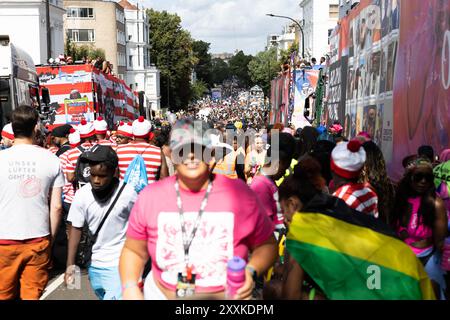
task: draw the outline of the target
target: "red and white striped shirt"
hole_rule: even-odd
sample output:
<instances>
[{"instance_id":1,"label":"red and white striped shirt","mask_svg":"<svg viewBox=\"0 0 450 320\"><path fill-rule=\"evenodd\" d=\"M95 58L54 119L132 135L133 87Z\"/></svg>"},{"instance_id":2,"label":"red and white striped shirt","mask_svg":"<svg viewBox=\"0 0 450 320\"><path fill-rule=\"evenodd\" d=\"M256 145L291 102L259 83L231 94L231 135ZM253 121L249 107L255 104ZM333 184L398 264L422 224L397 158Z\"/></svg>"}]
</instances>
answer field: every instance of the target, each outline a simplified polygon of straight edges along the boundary
<instances>
[{"instance_id":1,"label":"red and white striped shirt","mask_svg":"<svg viewBox=\"0 0 450 320\"><path fill-rule=\"evenodd\" d=\"M59 148L54 146L50 147L47 149L54 154L56 154L58 152Z\"/></svg>"},{"instance_id":2,"label":"red and white striped shirt","mask_svg":"<svg viewBox=\"0 0 450 320\"><path fill-rule=\"evenodd\" d=\"M149 144L145 142L131 142L124 145L119 145L116 150L119 161L120 179L123 180L128 167L137 155L142 155L146 165L148 182L149 184L156 181L156 176L160 168L162 163L161 156L161 149L155 146Z\"/></svg>"},{"instance_id":3,"label":"red and white striped shirt","mask_svg":"<svg viewBox=\"0 0 450 320\"><path fill-rule=\"evenodd\" d=\"M63 187L64 202L71 204L75 195L75 190L73 184L67 180L67 176L65 174L65 184ZM65 171L66 173L66 169L67 161L68 161L67 156L71 150L69 150L65 152L59 157L61 163L61 167L64 173Z\"/></svg>"},{"instance_id":4,"label":"red and white striped shirt","mask_svg":"<svg viewBox=\"0 0 450 320\"><path fill-rule=\"evenodd\" d=\"M82 152L78 147L76 147L66 152L67 154L66 156L67 158L65 170L64 169L65 174L70 173L75 173L75 172L77 161ZM98 143L85 142L80 146L85 149L89 149Z\"/></svg>"},{"instance_id":5,"label":"red and white striped shirt","mask_svg":"<svg viewBox=\"0 0 450 320\"><path fill-rule=\"evenodd\" d=\"M117 144L116 144L110 140L102 139L104 140L100 140L97 142L99 145L112 147L113 150L116 150L117 148Z\"/></svg>"},{"instance_id":6,"label":"red and white striped shirt","mask_svg":"<svg viewBox=\"0 0 450 320\"><path fill-rule=\"evenodd\" d=\"M339 188L333 195L345 201L347 205L356 210L373 216L377 219L379 215L378 208L378 199L377 195L373 190L371 186L367 184L352 183L348 183Z\"/></svg>"}]
</instances>

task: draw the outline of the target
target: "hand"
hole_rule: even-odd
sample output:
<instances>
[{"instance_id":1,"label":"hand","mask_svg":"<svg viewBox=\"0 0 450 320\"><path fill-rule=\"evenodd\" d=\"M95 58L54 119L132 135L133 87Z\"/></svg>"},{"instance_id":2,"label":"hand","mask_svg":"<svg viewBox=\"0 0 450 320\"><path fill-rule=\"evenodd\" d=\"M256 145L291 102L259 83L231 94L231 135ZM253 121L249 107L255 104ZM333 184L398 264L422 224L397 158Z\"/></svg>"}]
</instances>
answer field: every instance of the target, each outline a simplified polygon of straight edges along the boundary
<instances>
[{"instance_id":1,"label":"hand","mask_svg":"<svg viewBox=\"0 0 450 320\"><path fill-rule=\"evenodd\" d=\"M252 294L255 284L252 275L250 271L246 269L246 277L244 285L238 290L236 296L233 298L236 300L251 300L252 296Z\"/></svg>"},{"instance_id":2,"label":"hand","mask_svg":"<svg viewBox=\"0 0 450 320\"><path fill-rule=\"evenodd\" d=\"M123 291L122 294L122 300L144 300L144 296L143 293L139 287L131 287L133 288L128 288Z\"/></svg>"},{"instance_id":3,"label":"hand","mask_svg":"<svg viewBox=\"0 0 450 320\"><path fill-rule=\"evenodd\" d=\"M74 265L73 265L66 267L66 270L64 278L64 282L66 285L67 286L73 283L74 279L73 279L75 271Z\"/></svg>"}]
</instances>

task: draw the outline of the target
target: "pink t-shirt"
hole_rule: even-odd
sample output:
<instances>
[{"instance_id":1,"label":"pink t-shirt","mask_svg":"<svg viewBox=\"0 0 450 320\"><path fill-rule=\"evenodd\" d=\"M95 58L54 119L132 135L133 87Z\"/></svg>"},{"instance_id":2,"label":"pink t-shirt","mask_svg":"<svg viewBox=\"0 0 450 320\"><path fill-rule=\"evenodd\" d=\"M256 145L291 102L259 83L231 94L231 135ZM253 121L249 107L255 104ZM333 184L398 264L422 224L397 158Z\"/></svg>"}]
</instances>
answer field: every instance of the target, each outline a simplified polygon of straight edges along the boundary
<instances>
[{"instance_id":1,"label":"pink t-shirt","mask_svg":"<svg viewBox=\"0 0 450 320\"><path fill-rule=\"evenodd\" d=\"M277 226L283 225L284 218L278 201L278 189L276 185L273 181L266 177L262 175L258 175L253 178L252 183L250 187L254 192L257 196L263 207L267 215L273 223Z\"/></svg>"},{"instance_id":2,"label":"pink t-shirt","mask_svg":"<svg viewBox=\"0 0 450 320\"><path fill-rule=\"evenodd\" d=\"M264 243L273 234L274 228L257 199L255 195L243 181L228 178L221 175L215 175L212 190L198 229L190 247L189 260L193 267L193 271L196 275L196 292L203 293L221 292L225 289L226 279L226 268L228 260L237 255L247 261L249 249ZM175 291L178 272L185 272L185 265L180 218L176 200L175 181L176 177L172 176L148 186L141 192L130 215L127 236L134 239L147 241L149 254L152 259L152 272L155 278L165 287ZM187 232L190 236L198 215L198 211L206 191L194 193L180 188Z\"/></svg>"}]
</instances>

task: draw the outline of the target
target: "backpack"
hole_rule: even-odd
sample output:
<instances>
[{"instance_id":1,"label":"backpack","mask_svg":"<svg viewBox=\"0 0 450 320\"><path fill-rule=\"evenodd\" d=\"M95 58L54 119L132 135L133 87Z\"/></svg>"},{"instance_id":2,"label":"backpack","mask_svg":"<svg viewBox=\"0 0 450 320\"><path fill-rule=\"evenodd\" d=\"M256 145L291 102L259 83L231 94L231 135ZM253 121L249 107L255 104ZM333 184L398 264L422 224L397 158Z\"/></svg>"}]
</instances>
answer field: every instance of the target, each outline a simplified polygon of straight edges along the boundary
<instances>
[{"instance_id":1,"label":"backpack","mask_svg":"<svg viewBox=\"0 0 450 320\"><path fill-rule=\"evenodd\" d=\"M148 180L145 162L141 154L138 154L133 160L128 167L124 177L124 182L129 185L133 186L136 192L139 193L148 185Z\"/></svg>"},{"instance_id":2,"label":"backpack","mask_svg":"<svg viewBox=\"0 0 450 320\"><path fill-rule=\"evenodd\" d=\"M86 148L86 149L81 146L76 147L81 151L81 153L77 160L75 172L75 177L74 186L76 190L91 182L90 181L90 168L89 163L81 161L81 159L86 153L87 152L91 150L91 148Z\"/></svg>"}]
</instances>

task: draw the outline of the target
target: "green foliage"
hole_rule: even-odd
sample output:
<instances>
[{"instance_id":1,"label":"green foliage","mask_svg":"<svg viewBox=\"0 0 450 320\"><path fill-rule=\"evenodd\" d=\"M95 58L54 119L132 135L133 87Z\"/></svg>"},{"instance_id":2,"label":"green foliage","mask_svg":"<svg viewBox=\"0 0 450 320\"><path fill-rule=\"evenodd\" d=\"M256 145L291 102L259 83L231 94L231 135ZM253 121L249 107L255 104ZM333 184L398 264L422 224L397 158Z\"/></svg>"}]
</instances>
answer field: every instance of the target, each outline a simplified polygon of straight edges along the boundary
<instances>
[{"instance_id":1,"label":"green foliage","mask_svg":"<svg viewBox=\"0 0 450 320\"><path fill-rule=\"evenodd\" d=\"M254 84L251 79L249 72L249 68L248 67L250 62L254 57L250 55L245 55L243 51L241 50L230 59L229 64L230 71L232 76L236 77L241 87L246 88L250 88Z\"/></svg>"},{"instance_id":2,"label":"green foliage","mask_svg":"<svg viewBox=\"0 0 450 320\"><path fill-rule=\"evenodd\" d=\"M193 40L189 32L181 28L181 20L179 16L175 14L171 14L166 11L161 12L151 9L146 11L150 21L150 38L152 46L151 51L151 56L155 64L161 72L161 93L162 97L161 102L163 107L168 107L172 110L175 111L187 106L192 96L192 92L190 82L192 72L195 64L199 62L193 51Z\"/></svg>"},{"instance_id":3,"label":"green foliage","mask_svg":"<svg viewBox=\"0 0 450 320\"><path fill-rule=\"evenodd\" d=\"M102 58L104 61L106 58L104 49L98 48L94 46L90 45L78 45L74 43L67 37L65 45L65 53L67 56L71 56L74 61L81 60L84 58L94 59L97 58Z\"/></svg>"},{"instance_id":4,"label":"green foliage","mask_svg":"<svg viewBox=\"0 0 450 320\"><path fill-rule=\"evenodd\" d=\"M224 60L217 58L213 59L212 60L212 87L219 85L222 85L224 81L229 79L231 76L231 71L228 65Z\"/></svg>"},{"instance_id":5,"label":"green foliage","mask_svg":"<svg viewBox=\"0 0 450 320\"><path fill-rule=\"evenodd\" d=\"M198 60L198 63L195 65L194 69L196 73L198 79L205 83L209 87L213 87L213 83L212 70L213 72L212 59L211 55L209 52L210 48L210 44L206 42L199 40L201 41L193 41L193 51L195 56Z\"/></svg>"},{"instance_id":6,"label":"green foliage","mask_svg":"<svg viewBox=\"0 0 450 320\"><path fill-rule=\"evenodd\" d=\"M280 55L279 63L282 64L289 63L292 53L298 53L299 51L299 47L298 43L295 42L288 50L281 50Z\"/></svg>"},{"instance_id":7,"label":"green foliage","mask_svg":"<svg viewBox=\"0 0 450 320\"><path fill-rule=\"evenodd\" d=\"M192 85L192 97L193 101L199 100L200 99L204 97L204 95L208 93L209 91L207 85L204 81L200 80L196 80Z\"/></svg>"},{"instance_id":8,"label":"green foliage","mask_svg":"<svg viewBox=\"0 0 450 320\"><path fill-rule=\"evenodd\" d=\"M250 62L248 67L250 76L252 81L253 82L261 87L264 91L265 95L268 95L270 88L270 83L272 79L276 76L279 70L279 64L277 61L277 52L276 48L272 48L271 50L259 52Z\"/></svg>"}]
</instances>

